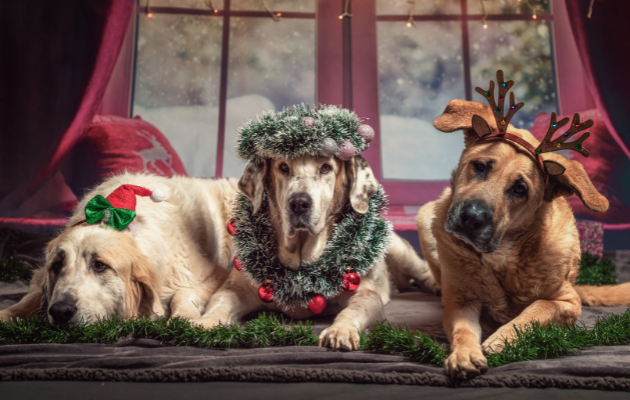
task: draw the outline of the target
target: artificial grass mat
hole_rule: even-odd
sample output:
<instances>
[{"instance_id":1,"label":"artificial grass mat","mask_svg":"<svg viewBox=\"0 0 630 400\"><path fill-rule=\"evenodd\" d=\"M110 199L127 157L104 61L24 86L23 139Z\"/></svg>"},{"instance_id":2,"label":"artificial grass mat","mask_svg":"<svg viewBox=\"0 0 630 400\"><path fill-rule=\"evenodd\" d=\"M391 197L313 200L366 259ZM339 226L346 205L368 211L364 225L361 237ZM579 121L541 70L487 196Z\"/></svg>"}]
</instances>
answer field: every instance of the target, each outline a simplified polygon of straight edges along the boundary
<instances>
[{"instance_id":1,"label":"artificial grass mat","mask_svg":"<svg viewBox=\"0 0 630 400\"><path fill-rule=\"evenodd\" d=\"M313 325L310 321L287 323L281 314L263 314L242 325L221 326L208 330L191 324L186 320L178 318L157 320L137 319L124 320L118 317L110 317L90 324L72 325L55 325L48 323L44 317L39 315L0 324L0 345L35 343L114 343L123 338L151 339L177 346L194 346L206 348L255 348L277 346L316 346L318 338L312 331ZM630 309L623 314L613 314L599 319L591 329L581 325L555 325L542 326L535 322L518 333L518 340L506 344L501 353L492 353L487 356L489 366L494 367L521 361L554 358L574 354L576 350L596 346L610 346L630 343ZM407 328L378 322L370 331L361 335L360 350L388 354L402 355L415 362L441 365L448 356L448 350L434 339L421 332L413 332Z\"/></svg>"},{"instance_id":2,"label":"artificial grass mat","mask_svg":"<svg viewBox=\"0 0 630 400\"><path fill-rule=\"evenodd\" d=\"M114 343L126 337L153 339L176 346L194 346L208 348L250 348L280 346L316 346L318 338L312 331L312 321L287 323L281 314L263 314L243 325L222 326L209 330L193 325L182 319L159 320L137 319L124 320L118 317L110 317L88 324L69 326L52 325L41 315L0 324L0 345L32 343ZM501 353L494 353L487 356L489 366L494 367L521 361L552 358L573 354L576 350L588 347L617 345L630 343L630 309L623 314L599 318L592 329L579 325L557 325L541 326L536 321L518 333L518 340L506 344ZM448 350L433 338L421 332L414 332L407 328L378 322L370 331L361 335L360 350L404 356L415 362L442 365L448 354ZM595 285L616 284L614 262L585 253L582 257L578 284ZM29 278L34 267L21 261L13 259L2 259L0 263L0 281L11 282L20 279L25 280Z\"/></svg>"}]
</instances>

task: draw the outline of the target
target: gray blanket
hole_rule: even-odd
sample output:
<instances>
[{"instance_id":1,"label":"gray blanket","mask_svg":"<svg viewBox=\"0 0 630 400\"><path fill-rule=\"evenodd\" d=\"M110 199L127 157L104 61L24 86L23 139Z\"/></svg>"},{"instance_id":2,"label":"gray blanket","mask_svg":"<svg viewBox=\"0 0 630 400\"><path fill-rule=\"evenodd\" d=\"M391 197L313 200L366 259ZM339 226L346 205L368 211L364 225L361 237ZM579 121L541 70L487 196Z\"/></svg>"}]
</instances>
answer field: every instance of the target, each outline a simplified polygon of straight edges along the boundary
<instances>
[{"instance_id":1,"label":"gray blanket","mask_svg":"<svg viewBox=\"0 0 630 400\"><path fill-rule=\"evenodd\" d=\"M87 344L43 344L0 346L0 380L84 380L117 381L196 381L321 382L332 382L491 387L552 387L609 390L630 390L630 346L602 347L586 349L572 356L555 359L516 363L492 369L485 375L468 381L460 382L447 378L440 367L413 363L402 357L361 352L344 352L314 347L294 347L250 349L216 350L163 345L153 340L125 340L113 345ZM440 341L447 341L441 326L443 311L440 297L418 292L396 294L385 308L388 321L395 324L404 324L434 336ZM0 310L19 300L28 287L23 283L0 284ZM593 308L585 306L580 320L591 327L596 317L625 311L626 307ZM619 282L630 281L630 253L607 254L616 259ZM319 333L332 322L330 318L320 318L316 322L315 333Z\"/></svg>"}]
</instances>

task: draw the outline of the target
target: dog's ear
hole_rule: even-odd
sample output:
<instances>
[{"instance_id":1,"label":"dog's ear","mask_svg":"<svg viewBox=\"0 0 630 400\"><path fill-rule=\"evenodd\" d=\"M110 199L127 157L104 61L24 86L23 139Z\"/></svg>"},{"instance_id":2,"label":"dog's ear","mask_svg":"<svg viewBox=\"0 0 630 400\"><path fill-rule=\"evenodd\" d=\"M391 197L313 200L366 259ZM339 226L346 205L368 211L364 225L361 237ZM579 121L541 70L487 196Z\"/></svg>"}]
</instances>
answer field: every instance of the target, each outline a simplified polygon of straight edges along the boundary
<instances>
[{"instance_id":1,"label":"dog's ear","mask_svg":"<svg viewBox=\"0 0 630 400\"><path fill-rule=\"evenodd\" d=\"M269 160L259 163L250 162L247 166L243 174L238 183L238 186L242 193L252 201L253 207L253 212L255 215L258 211L262 202L262 198L266 187L266 176L270 162Z\"/></svg>"},{"instance_id":2,"label":"dog's ear","mask_svg":"<svg viewBox=\"0 0 630 400\"><path fill-rule=\"evenodd\" d=\"M546 201L551 201L555 198L560 196L567 197L574 194L578 196L586 207L591 210L597 212L605 212L609 206L608 200L602 195L595 188L583 167L578 161L570 160L558 154L548 154L543 162L546 170L549 175L549 182L544 197Z\"/></svg>"},{"instance_id":3,"label":"dog's ear","mask_svg":"<svg viewBox=\"0 0 630 400\"><path fill-rule=\"evenodd\" d=\"M442 115L435 119L433 123L435 128L443 132L451 132L462 129L465 136L465 145L468 146L478 139L479 137L491 132L495 122L492 112L489 106L481 103L459 99L455 99L448 104Z\"/></svg>"},{"instance_id":4,"label":"dog's ear","mask_svg":"<svg viewBox=\"0 0 630 400\"><path fill-rule=\"evenodd\" d=\"M148 258L141 254L137 254L132 266L131 279L127 294L128 298L127 305L128 317L136 315L148 315L150 318L155 319L163 317L165 312L158 294L156 290L155 277L149 264Z\"/></svg>"},{"instance_id":5,"label":"dog's ear","mask_svg":"<svg viewBox=\"0 0 630 400\"><path fill-rule=\"evenodd\" d=\"M355 211L361 214L365 214L368 209L370 197L379 190L379 184L372 170L366 160L360 156L354 156L352 159L346 162L346 168L350 189L349 196L350 204Z\"/></svg>"}]
</instances>

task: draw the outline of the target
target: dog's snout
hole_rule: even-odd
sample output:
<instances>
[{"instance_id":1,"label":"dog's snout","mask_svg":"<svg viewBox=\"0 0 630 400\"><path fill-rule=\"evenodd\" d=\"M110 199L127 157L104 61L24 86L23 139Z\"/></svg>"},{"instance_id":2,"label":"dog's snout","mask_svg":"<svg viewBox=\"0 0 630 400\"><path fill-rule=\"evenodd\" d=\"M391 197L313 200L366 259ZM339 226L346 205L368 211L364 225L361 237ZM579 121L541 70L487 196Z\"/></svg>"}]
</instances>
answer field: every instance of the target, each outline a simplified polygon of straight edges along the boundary
<instances>
[{"instance_id":1,"label":"dog's snout","mask_svg":"<svg viewBox=\"0 0 630 400\"><path fill-rule=\"evenodd\" d=\"M486 228L492 219L492 213L484 203L473 200L467 200L460 210L460 218L461 226L466 233L474 233Z\"/></svg>"},{"instance_id":2,"label":"dog's snout","mask_svg":"<svg viewBox=\"0 0 630 400\"><path fill-rule=\"evenodd\" d=\"M58 301L53 303L49 309L49 313L55 322L59 324L64 324L71 320L75 315L77 311L77 307L73 304L68 302L62 301Z\"/></svg>"},{"instance_id":3,"label":"dog's snout","mask_svg":"<svg viewBox=\"0 0 630 400\"><path fill-rule=\"evenodd\" d=\"M301 215L307 212L311 209L312 203L312 198L306 193L295 193L290 197L289 202L289 207L291 211L294 215Z\"/></svg>"}]
</instances>

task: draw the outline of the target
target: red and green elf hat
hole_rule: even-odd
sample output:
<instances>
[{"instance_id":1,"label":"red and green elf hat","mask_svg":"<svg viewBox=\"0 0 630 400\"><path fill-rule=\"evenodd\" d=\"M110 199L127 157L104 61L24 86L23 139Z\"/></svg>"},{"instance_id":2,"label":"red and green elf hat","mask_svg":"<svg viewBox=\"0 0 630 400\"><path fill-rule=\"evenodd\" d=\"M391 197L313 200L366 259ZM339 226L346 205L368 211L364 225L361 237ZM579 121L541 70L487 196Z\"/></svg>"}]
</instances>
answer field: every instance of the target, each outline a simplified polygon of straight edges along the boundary
<instances>
[{"instance_id":1,"label":"red and green elf hat","mask_svg":"<svg viewBox=\"0 0 630 400\"><path fill-rule=\"evenodd\" d=\"M133 220L136 215L136 196L151 197L152 201L159 202L164 200L165 195L163 191L159 189L151 190L143 187L126 184L117 188L106 198L100 195L96 195L93 199L88 202L85 209L87 224L93 224L105 219L105 224L114 228L120 231L127 227Z\"/></svg>"}]
</instances>

